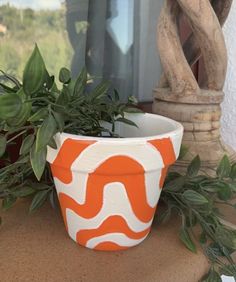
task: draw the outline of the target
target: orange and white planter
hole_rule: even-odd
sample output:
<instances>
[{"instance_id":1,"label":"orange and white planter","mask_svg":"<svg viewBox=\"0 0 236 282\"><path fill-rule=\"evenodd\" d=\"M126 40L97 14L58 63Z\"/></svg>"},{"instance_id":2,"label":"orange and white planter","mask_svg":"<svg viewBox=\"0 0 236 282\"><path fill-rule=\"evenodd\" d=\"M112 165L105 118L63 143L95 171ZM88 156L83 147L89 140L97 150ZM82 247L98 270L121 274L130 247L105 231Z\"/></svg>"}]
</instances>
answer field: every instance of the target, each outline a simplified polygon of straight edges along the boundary
<instances>
[{"instance_id":1,"label":"orange and white planter","mask_svg":"<svg viewBox=\"0 0 236 282\"><path fill-rule=\"evenodd\" d=\"M117 131L122 138L88 137L62 133L55 136L58 147L57 151L49 147L47 159L50 164L66 228L70 237L79 244L92 249L109 251L125 249L137 245L145 239L149 233L168 167L175 162L179 154L183 131L182 125L174 121L164 117L152 114L130 114L126 116L137 124L138 128L119 123L117 125Z\"/></svg>"}]
</instances>

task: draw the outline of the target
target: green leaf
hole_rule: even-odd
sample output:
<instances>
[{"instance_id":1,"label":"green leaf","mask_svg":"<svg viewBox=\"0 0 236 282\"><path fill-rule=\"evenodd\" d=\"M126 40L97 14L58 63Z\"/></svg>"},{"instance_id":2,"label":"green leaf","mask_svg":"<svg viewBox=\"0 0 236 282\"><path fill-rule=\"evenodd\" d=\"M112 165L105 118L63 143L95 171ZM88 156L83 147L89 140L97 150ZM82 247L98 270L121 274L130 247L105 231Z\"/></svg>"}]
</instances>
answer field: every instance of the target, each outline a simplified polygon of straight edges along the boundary
<instances>
[{"instance_id":1,"label":"green leaf","mask_svg":"<svg viewBox=\"0 0 236 282\"><path fill-rule=\"evenodd\" d=\"M165 183L166 184L170 183L169 182L179 178L180 176L181 178L181 174L177 172L173 172L172 171L168 172Z\"/></svg>"},{"instance_id":2,"label":"green leaf","mask_svg":"<svg viewBox=\"0 0 236 282\"><path fill-rule=\"evenodd\" d=\"M17 163L21 164L25 164L29 162L29 160L28 156L24 156L22 157L21 155L20 157L17 161Z\"/></svg>"},{"instance_id":3,"label":"green leaf","mask_svg":"<svg viewBox=\"0 0 236 282\"><path fill-rule=\"evenodd\" d=\"M182 144L181 146L179 155L178 160L182 160L186 155L188 153L189 149L186 145Z\"/></svg>"},{"instance_id":4,"label":"green leaf","mask_svg":"<svg viewBox=\"0 0 236 282\"><path fill-rule=\"evenodd\" d=\"M61 68L59 75L59 81L65 84L69 83L71 79L71 74L69 70L67 68L63 67L64 68Z\"/></svg>"},{"instance_id":5,"label":"green leaf","mask_svg":"<svg viewBox=\"0 0 236 282\"><path fill-rule=\"evenodd\" d=\"M192 177L198 176L197 175L199 172L201 164L200 157L198 156L196 156L190 164L187 169L187 176Z\"/></svg>"},{"instance_id":6,"label":"green leaf","mask_svg":"<svg viewBox=\"0 0 236 282\"><path fill-rule=\"evenodd\" d=\"M2 92L9 93L14 93L18 91L16 90L15 89L3 84L4 83L0 83L0 90L1 88L5 91Z\"/></svg>"},{"instance_id":7,"label":"green leaf","mask_svg":"<svg viewBox=\"0 0 236 282\"><path fill-rule=\"evenodd\" d=\"M218 177L221 178L225 178L229 177L231 170L231 166L230 161L228 157L228 156L225 155L221 161L218 167L216 172Z\"/></svg>"},{"instance_id":8,"label":"green leaf","mask_svg":"<svg viewBox=\"0 0 236 282\"><path fill-rule=\"evenodd\" d=\"M180 191L183 187L186 181L186 177L182 176L179 177L174 179L175 180L170 181L167 183L165 185L163 189L165 191L176 192Z\"/></svg>"},{"instance_id":9,"label":"green leaf","mask_svg":"<svg viewBox=\"0 0 236 282\"><path fill-rule=\"evenodd\" d=\"M9 118L6 123L12 127L19 127L24 126L31 113L32 105L32 103L28 102L26 102L26 95L23 90L23 88L21 88L17 93L17 95L21 98L22 104L21 110L12 118Z\"/></svg>"},{"instance_id":10,"label":"green leaf","mask_svg":"<svg viewBox=\"0 0 236 282\"><path fill-rule=\"evenodd\" d=\"M190 214L186 216L186 226L189 228L196 226L197 222L197 217L192 213L188 213Z\"/></svg>"},{"instance_id":11,"label":"green leaf","mask_svg":"<svg viewBox=\"0 0 236 282\"><path fill-rule=\"evenodd\" d=\"M40 90L43 86L46 80L47 71L43 59L37 46L36 44L33 52L28 61L24 70L23 77L23 88L26 94L29 95L33 94Z\"/></svg>"},{"instance_id":12,"label":"green leaf","mask_svg":"<svg viewBox=\"0 0 236 282\"><path fill-rule=\"evenodd\" d=\"M39 182L44 171L46 163L46 159L47 149L45 148L39 151L36 151L36 146L35 143L31 149L30 153L30 157L31 165L35 175L38 180Z\"/></svg>"},{"instance_id":13,"label":"green leaf","mask_svg":"<svg viewBox=\"0 0 236 282\"><path fill-rule=\"evenodd\" d=\"M32 134L31 134L27 136L26 137L23 141L20 149L20 155L23 155L28 153L33 145L35 138L36 137Z\"/></svg>"},{"instance_id":14,"label":"green leaf","mask_svg":"<svg viewBox=\"0 0 236 282\"><path fill-rule=\"evenodd\" d=\"M35 193L35 189L32 188L32 187L25 185L27 186L19 187L17 190L13 191L13 195L19 198L21 198L29 196Z\"/></svg>"},{"instance_id":15,"label":"green leaf","mask_svg":"<svg viewBox=\"0 0 236 282\"><path fill-rule=\"evenodd\" d=\"M201 184L202 186L207 182L208 178L204 175L198 175L190 179L190 183ZM212 184L212 181L209 183Z\"/></svg>"},{"instance_id":16,"label":"green leaf","mask_svg":"<svg viewBox=\"0 0 236 282\"><path fill-rule=\"evenodd\" d=\"M191 252L196 253L197 251L196 246L192 240L188 231L186 228L182 227L180 231L180 234L179 235L181 240L184 244Z\"/></svg>"},{"instance_id":17,"label":"green leaf","mask_svg":"<svg viewBox=\"0 0 236 282\"><path fill-rule=\"evenodd\" d=\"M124 112L129 113L143 113L144 115L144 113L141 109L134 107L125 107L124 110Z\"/></svg>"},{"instance_id":18,"label":"green leaf","mask_svg":"<svg viewBox=\"0 0 236 282\"><path fill-rule=\"evenodd\" d=\"M136 106L137 104L138 106L138 99L134 96L129 96L128 98L128 102L131 104Z\"/></svg>"},{"instance_id":19,"label":"green leaf","mask_svg":"<svg viewBox=\"0 0 236 282\"><path fill-rule=\"evenodd\" d=\"M55 90L53 89L55 86L55 78L54 76L50 76L46 70L46 80L45 78L46 88L49 90Z\"/></svg>"},{"instance_id":20,"label":"green leaf","mask_svg":"<svg viewBox=\"0 0 236 282\"><path fill-rule=\"evenodd\" d=\"M85 87L87 83L87 72L86 68L83 68L78 77L75 83L73 96L78 96L82 94L83 94L83 93L85 89Z\"/></svg>"},{"instance_id":21,"label":"green leaf","mask_svg":"<svg viewBox=\"0 0 236 282\"><path fill-rule=\"evenodd\" d=\"M48 194L51 191L47 190L41 190L43 191L39 191L34 197L31 203L29 211L32 212L36 210L42 206L45 202L47 200Z\"/></svg>"},{"instance_id":22,"label":"green leaf","mask_svg":"<svg viewBox=\"0 0 236 282\"><path fill-rule=\"evenodd\" d=\"M104 81L106 82L103 82L96 86L94 90L91 92L89 96L91 100L96 99L100 99L106 95L110 87L110 82Z\"/></svg>"},{"instance_id":23,"label":"green leaf","mask_svg":"<svg viewBox=\"0 0 236 282\"><path fill-rule=\"evenodd\" d=\"M120 101L120 97L119 93L115 88L114 90L114 98L115 102L116 102Z\"/></svg>"},{"instance_id":24,"label":"green leaf","mask_svg":"<svg viewBox=\"0 0 236 282\"><path fill-rule=\"evenodd\" d=\"M200 187L205 191L211 193L216 193L217 191L217 185L214 183L210 184L206 184L208 185L200 184Z\"/></svg>"},{"instance_id":25,"label":"green leaf","mask_svg":"<svg viewBox=\"0 0 236 282\"><path fill-rule=\"evenodd\" d=\"M64 117L64 115L60 113L54 112L53 111L53 115L57 124L57 126L60 132L63 132L65 124Z\"/></svg>"},{"instance_id":26,"label":"green leaf","mask_svg":"<svg viewBox=\"0 0 236 282\"><path fill-rule=\"evenodd\" d=\"M160 223L165 223L169 221L171 216L171 208L168 208L167 210L159 214L159 215L158 219Z\"/></svg>"},{"instance_id":27,"label":"green leaf","mask_svg":"<svg viewBox=\"0 0 236 282\"><path fill-rule=\"evenodd\" d=\"M51 95L55 98L57 98L60 92L58 89L56 82L54 82L51 88Z\"/></svg>"},{"instance_id":28,"label":"green leaf","mask_svg":"<svg viewBox=\"0 0 236 282\"><path fill-rule=\"evenodd\" d=\"M57 149L57 145L54 139L54 137L52 137L48 145L52 148L55 149Z\"/></svg>"},{"instance_id":29,"label":"green leaf","mask_svg":"<svg viewBox=\"0 0 236 282\"><path fill-rule=\"evenodd\" d=\"M207 248L207 253L209 254L210 252L210 256L214 258L214 259L218 257L224 257L224 253L223 253L222 249L218 243L214 242L215 243L211 243Z\"/></svg>"},{"instance_id":30,"label":"green leaf","mask_svg":"<svg viewBox=\"0 0 236 282\"><path fill-rule=\"evenodd\" d=\"M52 207L54 208L52 209L56 209L57 205L57 193L56 195L55 189L52 189L50 193L49 199Z\"/></svg>"},{"instance_id":31,"label":"green leaf","mask_svg":"<svg viewBox=\"0 0 236 282\"><path fill-rule=\"evenodd\" d=\"M34 122L39 121L45 118L48 114L48 109L44 108L42 108L40 109L29 118L28 119L29 122Z\"/></svg>"},{"instance_id":32,"label":"green leaf","mask_svg":"<svg viewBox=\"0 0 236 282\"><path fill-rule=\"evenodd\" d=\"M68 87L65 85L63 85L63 88L61 92L58 97L56 102L58 105L65 106L69 103L71 96L70 98L70 93Z\"/></svg>"},{"instance_id":33,"label":"green leaf","mask_svg":"<svg viewBox=\"0 0 236 282\"><path fill-rule=\"evenodd\" d=\"M74 92L76 81L75 79L71 79L67 86L71 97L72 96L74 95Z\"/></svg>"},{"instance_id":34,"label":"green leaf","mask_svg":"<svg viewBox=\"0 0 236 282\"><path fill-rule=\"evenodd\" d=\"M1 72L2 72L4 77L8 80L12 82L15 86L17 90L21 88L21 84L16 78L11 75L8 74L1 70L0 71Z\"/></svg>"},{"instance_id":35,"label":"green leaf","mask_svg":"<svg viewBox=\"0 0 236 282\"><path fill-rule=\"evenodd\" d=\"M228 264L230 265L226 265L220 269L221 275L230 276L232 276L236 278L236 264Z\"/></svg>"},{"instance_id":36,"label":"green leaf","mask_svg":"<svg viewBox=\"0 0 236 282\"><path fill-rule=\"evenodd\" d=\"M204 277L203 276L202 282L222 282L222 280L220 276L216 271L212 270L210 270L208 274Z\"/></svg>"},{"instance_id":37,"label":"green leaf","mask_svg":"<svg viewBox=\"0 0 236 282\"><path fill-rule=\"evenodd\" d=\"M208 201L204 196L193 190L188 190L183 193L183 198L187 204L188 203L190 205L194 205L199 206L203 205L208 204Z\"/></svg>"},{"instance_id":38,"label":"green leaf","mask_svg":"<svg viewBox=\"0 0 236 282\"><path fill-rule=\"evenodd\" d=\"M218 198L223 201L227 201L231 199L233 194L230 186L228 183L224 183L222 182L217 184Z\"/></svg>"},{"instance_id":39,"label":"green leaf","mask_svg":"<svg viewBox=\"0 0 236 282\"><path fill-rule=\"evenodd\" d=\"M3 199L2 206L4 210L8 210L9 209L13 206L17 199L16 197L12 195L9 195Z\"/></svg>"},{"instance_id":40,"label":"green leaf","mask_svg":"<svg viewBox=\"0 0 236 282\"><path fill-rule=\"evenodd\" d=\"M120 122L124 123L128 125L137 127L137 125L132 121L128 119L124 118L119 118L115 120L117 121L115 122Z\"/></svg>"},{"instance_id":41,"label":"green leaf","mask_svg":"<svg viewBox=\"0 0 236 282\"><path fill-rule=\"evenodd\" d=\"M219 244L221 244L229 249L236 250L236 235L233 231L226 228L222 226L218 226L216 230L216 239Z\"/></svg>"},{"instance_id":42,"label":"green leaf","mask_svg":"<svg viewBox=\"0 0 236 282\"><path fill-rule=\"evenodd\" d=\"M230 177L233 181L234 180L236 179L236 163L235 163L231 166Z\"/></svg>"},{"instance_id":43,"label":"green leaf","mask_svg":"<svg viewBox=\"0 0 236 282\"><path fill-rule=\"evenodd\" d=\"M207 243L207 237L205 232L202 232L199 239L199 242L204 245L205 244Z\"/></svg>"},{"instance_id":44,"label":"green leaf","mask_svg":"<svg viewBox=\"0 0 236 282\"><path fill-rule=\"evenodd\" d=\"M50 114L43 122L39 129L38 129L36 137L36 150L39 151L43 148L48 145L52 137L55 135L57 126L54 117Z\"/></svg>"},{"instance_id":45,"label":"green leaf","mask_svg":"<svg viewBox=\"0 0 236 282\"><path fill-rule=\"evenodd\" d=\"M22 102L20 98L17 94L13 93L9 93L1 95L0 96L0 119L6 120L7 119L15 117L20 111L22 107Z\"/></svg>"},{"instance_id":46,"label":"green leaf","mask_svg":"<svg viewBox=\"0 0 236 282\"><path fill-rule=\"evenodd\" d=\"M1 158L4 154L6 149L7 143L6 137L4 135L0 135L0 156Z\"/></svg>"},{"instance_id":47,"label":"green leaf","mask_svg":"<svg viewBox=\"0 0 236 282\"><path fill-rule=\"evenodd\" d=\"M46 190L50 189L50 186L44 183L38 182L33 182L28 184L32 187L34 188L32 189L39 190Z\"/></svg>"}]
</instances>

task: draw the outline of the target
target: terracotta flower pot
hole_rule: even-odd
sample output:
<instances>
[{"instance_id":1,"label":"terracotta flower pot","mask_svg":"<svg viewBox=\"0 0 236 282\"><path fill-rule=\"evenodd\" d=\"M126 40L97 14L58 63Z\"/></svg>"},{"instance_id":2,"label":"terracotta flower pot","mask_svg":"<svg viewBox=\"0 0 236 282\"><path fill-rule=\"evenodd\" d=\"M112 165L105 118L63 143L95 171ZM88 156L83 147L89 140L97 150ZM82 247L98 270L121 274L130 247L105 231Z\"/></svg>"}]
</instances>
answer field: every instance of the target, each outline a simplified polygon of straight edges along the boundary
<instances>
[{"instance_id":1,"label":"terracotta flower pot","mask_svg":"<svg viewBox=\"0 0 236 282\"><path fill-rule=\"evenodd\" d=\"M58 145L58 150L49 148L47 159L51 166L65 224L70 237L78 243L91 249L111 251L125 249L136 245L143 241L149 233L168 167L175 162L178 157L183 133L182 125L172 120L153 114L131 114L127 117L137 124L138 128L119 123L117 125L117 131L123 138L104 138L80 136L63 133L56 136L56 141Z\"/></svg>"}]
</instances>

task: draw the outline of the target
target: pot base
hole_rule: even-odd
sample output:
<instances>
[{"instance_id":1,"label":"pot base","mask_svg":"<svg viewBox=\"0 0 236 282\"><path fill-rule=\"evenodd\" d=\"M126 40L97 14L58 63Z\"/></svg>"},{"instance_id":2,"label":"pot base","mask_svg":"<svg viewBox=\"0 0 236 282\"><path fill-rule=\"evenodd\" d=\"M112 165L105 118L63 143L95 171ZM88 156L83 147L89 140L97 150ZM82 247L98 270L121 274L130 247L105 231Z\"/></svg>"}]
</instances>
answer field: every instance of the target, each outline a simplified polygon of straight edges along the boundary
<instances>
[{"instance_id":1,"label":"pot base","mask_svg":"<svg viewBox=\"0 0 236 282\"><path fill-rule=\"evenodd\" d=\"M75 241L78 245L89 249L104 252L121 251L130 249L131 248L135 247L142 243L148 236L150 232L148 232L148 234L143 238L139 240L134 240L127 238L127 241L124 240L124 236L122 233L118 234L106 234L107 237L110 237L110 240L111 240L111 236L117 243L118 239L121 239L121 245L112 241L107 240L108 241L103 241L102 235L100 238L96 238L96 242L95 239L93 242L92 240L85 245L83 245L77 241ZM99 240L102 240L102 242L98 243ZM71 236L70 238L74 241L74 240ZM125 244L128 244L128 246L125 246ZM122 242L122 238L123 240L123 245Z\"/></svg>"}]
</instances>

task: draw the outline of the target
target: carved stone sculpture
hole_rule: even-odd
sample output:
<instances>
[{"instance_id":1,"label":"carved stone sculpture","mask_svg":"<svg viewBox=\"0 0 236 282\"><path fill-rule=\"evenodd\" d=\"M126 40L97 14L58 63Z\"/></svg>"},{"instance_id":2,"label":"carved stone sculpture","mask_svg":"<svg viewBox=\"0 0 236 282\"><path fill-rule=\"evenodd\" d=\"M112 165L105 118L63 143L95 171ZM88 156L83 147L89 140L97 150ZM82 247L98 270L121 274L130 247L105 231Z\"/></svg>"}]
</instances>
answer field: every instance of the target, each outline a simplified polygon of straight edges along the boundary
<instances>
[{"instance_id":1,"label":"carved stone sculpture","mask_svg":"<svg viewBox=\"0 0 236 282\"><path fill-rule=\"evenodd\" d=\"M157 33L159 54L161 59L164 73L154 93L153 112L159 114L169 117L181 122L184 125L185 131L183 142L189 149L189 152L184 159L178 162L178 166L186 166L193 157L198 154L201 158L205 167L215 167L220 159L224 154L228 154L232 160L236 158L234 151L222 142L220 134L220 127L221 109L220 105L223 100L224 95L222 90L225 80L227 65L227 55L224 38L221 27L224 23L230 10L232 0L166 0L160 16ZM192 72L191 67L201 56L203 60L205 72L204 79L199 83ZM186 17L192 32L182 46L179 33L181 17Z\"/></svg>"}]
</instances>

